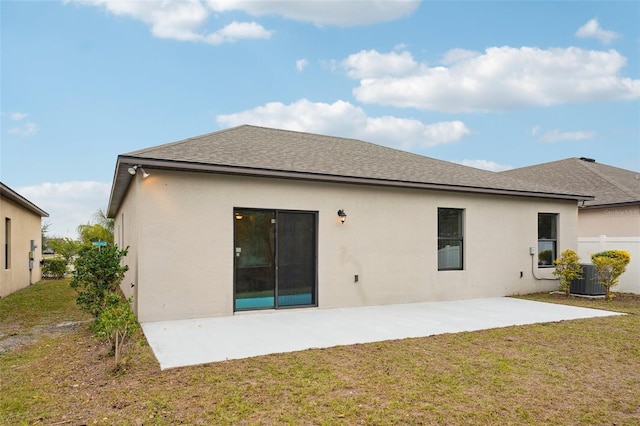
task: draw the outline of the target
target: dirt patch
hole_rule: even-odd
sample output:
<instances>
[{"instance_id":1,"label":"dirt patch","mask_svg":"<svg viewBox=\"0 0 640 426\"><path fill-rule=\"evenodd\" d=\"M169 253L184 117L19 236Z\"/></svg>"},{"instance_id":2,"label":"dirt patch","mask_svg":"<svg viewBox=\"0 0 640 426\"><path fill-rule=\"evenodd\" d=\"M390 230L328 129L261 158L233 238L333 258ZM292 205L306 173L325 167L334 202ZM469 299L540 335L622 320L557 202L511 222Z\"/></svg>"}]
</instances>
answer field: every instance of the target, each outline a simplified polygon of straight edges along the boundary
<instances>
[{"instance_id":1,"label":"dirt patch","mask_svg":"<svg viewBox=\"0 0 640 426\"><path fill-rule=\"evenodd\" d=\"M42 336L48 336L53 337L72 332L78 329L79 327L87 325L89 321L68 321L57 324L42 326L37 326L32 328L26 333L22 332L20 333L11 331L3 333L0 333L0 354L8 353L21 347L32 343Z\"/></svg>"},{"instance_id":2,"label":"dirt patch","mask_svg":"<svg viewBox=\"0 0 640 426\"><path fill-rule=\"evenodd\" d=\"M0 334L0 354L8 353L9 352L24 345L34 342L36 337L14 334L8 335Z\"/></svg>"}]
</instances>

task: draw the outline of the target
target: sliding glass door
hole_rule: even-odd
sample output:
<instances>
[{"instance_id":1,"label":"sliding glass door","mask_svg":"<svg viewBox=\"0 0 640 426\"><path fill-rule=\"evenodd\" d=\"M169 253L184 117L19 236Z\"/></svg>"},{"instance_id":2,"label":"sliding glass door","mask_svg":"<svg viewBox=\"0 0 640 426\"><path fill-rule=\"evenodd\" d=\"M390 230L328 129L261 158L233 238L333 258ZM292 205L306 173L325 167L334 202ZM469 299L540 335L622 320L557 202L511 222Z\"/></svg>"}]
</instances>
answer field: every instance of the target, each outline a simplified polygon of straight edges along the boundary
<instances>
[{"instance_id":1,"label":"sliding glass door","mask_svg":"<svg viewBox=\"0 0 640 426\"><path fill-rule=\"evenodd\" d=\"M275 308L275 211L243 210L236 210L234 215L235 233L235 309Z\"/></svg>"},{"instance_id":2,"label":"sliding glass door","mask_svg":"<svg viewBox=\"0 0 640 426\"><path fill-rule=\"evenodd\" d=\"M278 306L315 305L316 255L316 243L315 236L316 218L314 213L296 212L279 212L277 223L277 272Z\"/></svg>"},{"instance_id":3,"label":"sliding glass door","mask_svg":"<svg viewBox=\"0 0 640 426\"><path fill-rule=\"evenodd\" d=\"M235 261L234 310L265 309L298 306L316 306L317 213L311 212L247 209L234 209L234 257Z\"/></svg>"}]
</instances>

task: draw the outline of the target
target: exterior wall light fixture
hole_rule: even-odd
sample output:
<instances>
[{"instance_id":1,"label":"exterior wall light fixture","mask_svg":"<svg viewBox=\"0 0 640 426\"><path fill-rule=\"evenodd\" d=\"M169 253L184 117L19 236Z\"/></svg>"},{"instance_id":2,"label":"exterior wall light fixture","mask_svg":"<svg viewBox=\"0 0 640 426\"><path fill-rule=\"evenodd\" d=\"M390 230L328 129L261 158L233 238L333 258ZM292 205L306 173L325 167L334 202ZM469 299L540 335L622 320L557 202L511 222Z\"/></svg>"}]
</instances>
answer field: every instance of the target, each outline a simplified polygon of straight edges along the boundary
<instances>
[{"instance_id":1,"label":"exterior wall light fixture","mask_svg":"<svg viewBox=\"0 0 640 426\"><path fill-rule=\"evenodd\" d=\"M347 215L343 209L339 209L341 210L338 210L337 215L338 215L341 222L342 223L344 223L346 219Z\"/></svg>"},{"instance_id":2,"label":"exterior wall light fixture","mask_svg":"<svg viewBox=\"0 0 640 426\"><path fill-rule=\"evenodd\" d=\"M143 179L144 178L146 178L151 175L143 169L141 165L133 165L133 166L128 168L129 175L130 174L134 176L139 168L142 172Z\"/></svg>"}]
</instances>

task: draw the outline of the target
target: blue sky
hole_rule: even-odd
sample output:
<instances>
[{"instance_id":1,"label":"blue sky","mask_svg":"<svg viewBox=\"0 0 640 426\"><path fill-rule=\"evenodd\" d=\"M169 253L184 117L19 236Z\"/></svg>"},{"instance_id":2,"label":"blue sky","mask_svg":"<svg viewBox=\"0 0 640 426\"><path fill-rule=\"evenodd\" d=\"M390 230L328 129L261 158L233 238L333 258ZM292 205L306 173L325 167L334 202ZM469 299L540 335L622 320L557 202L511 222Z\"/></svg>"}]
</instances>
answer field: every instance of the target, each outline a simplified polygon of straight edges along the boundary
<instances>
[{"instance_id":1,"label":"blue sky","mask_svg":"<svg viewBox=\"0 0 640 426\"><path fill-rule=\"evenodd\" d=\"M584 155L613 166L640 171L640 2L552 2L278 1L119 1L1 1L0 135L0 180L50 213L49 235L75 237L77 225L88 222L96 209L106 209L117 155L246 123L361 139L445 160L496 171Z\"/></svg>"}]
</instances>

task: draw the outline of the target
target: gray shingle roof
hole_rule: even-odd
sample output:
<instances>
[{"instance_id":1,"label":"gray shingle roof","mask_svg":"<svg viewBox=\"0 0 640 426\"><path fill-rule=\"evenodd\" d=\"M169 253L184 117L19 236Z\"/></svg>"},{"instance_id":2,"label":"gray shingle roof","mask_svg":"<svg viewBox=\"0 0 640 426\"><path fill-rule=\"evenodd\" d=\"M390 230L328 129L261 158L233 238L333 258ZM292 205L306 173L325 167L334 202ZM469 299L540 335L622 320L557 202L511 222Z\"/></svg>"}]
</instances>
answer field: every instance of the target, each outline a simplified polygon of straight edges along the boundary
<instances>
[{"instance_id":1,"label":"gray shingle roof","mask_svg":"<svg viewBox=\"0 0 640 426\"><path fill-rule=\"evenodd\" d=\"M594 200L584 202L586 207L595 207L625 204L640 204L640 173L598 163L592 160L583 158L570 158L562 160L500 172L507 176L554 186L570 192L586 193L594 195Z\"/></svg>"},{"instance_id":2,"label":"gray shingle roof","mask_svg":"<svg viewBox=\"0 0 640 426\"><path fill-rule=\"evenodd\" d=\"M190 170L341 182L426 188L472 192L497 193L571 199L583 199L580 193L566 192L541 183L522 181L500 174L443 161L358 140L248 125L244 125L171 143L134 151L119 156L109 208L109 214L115 214L130 178L126 170L130 165L139 164L150 170L156 168Z\"/></svg>"}]
</instances>

